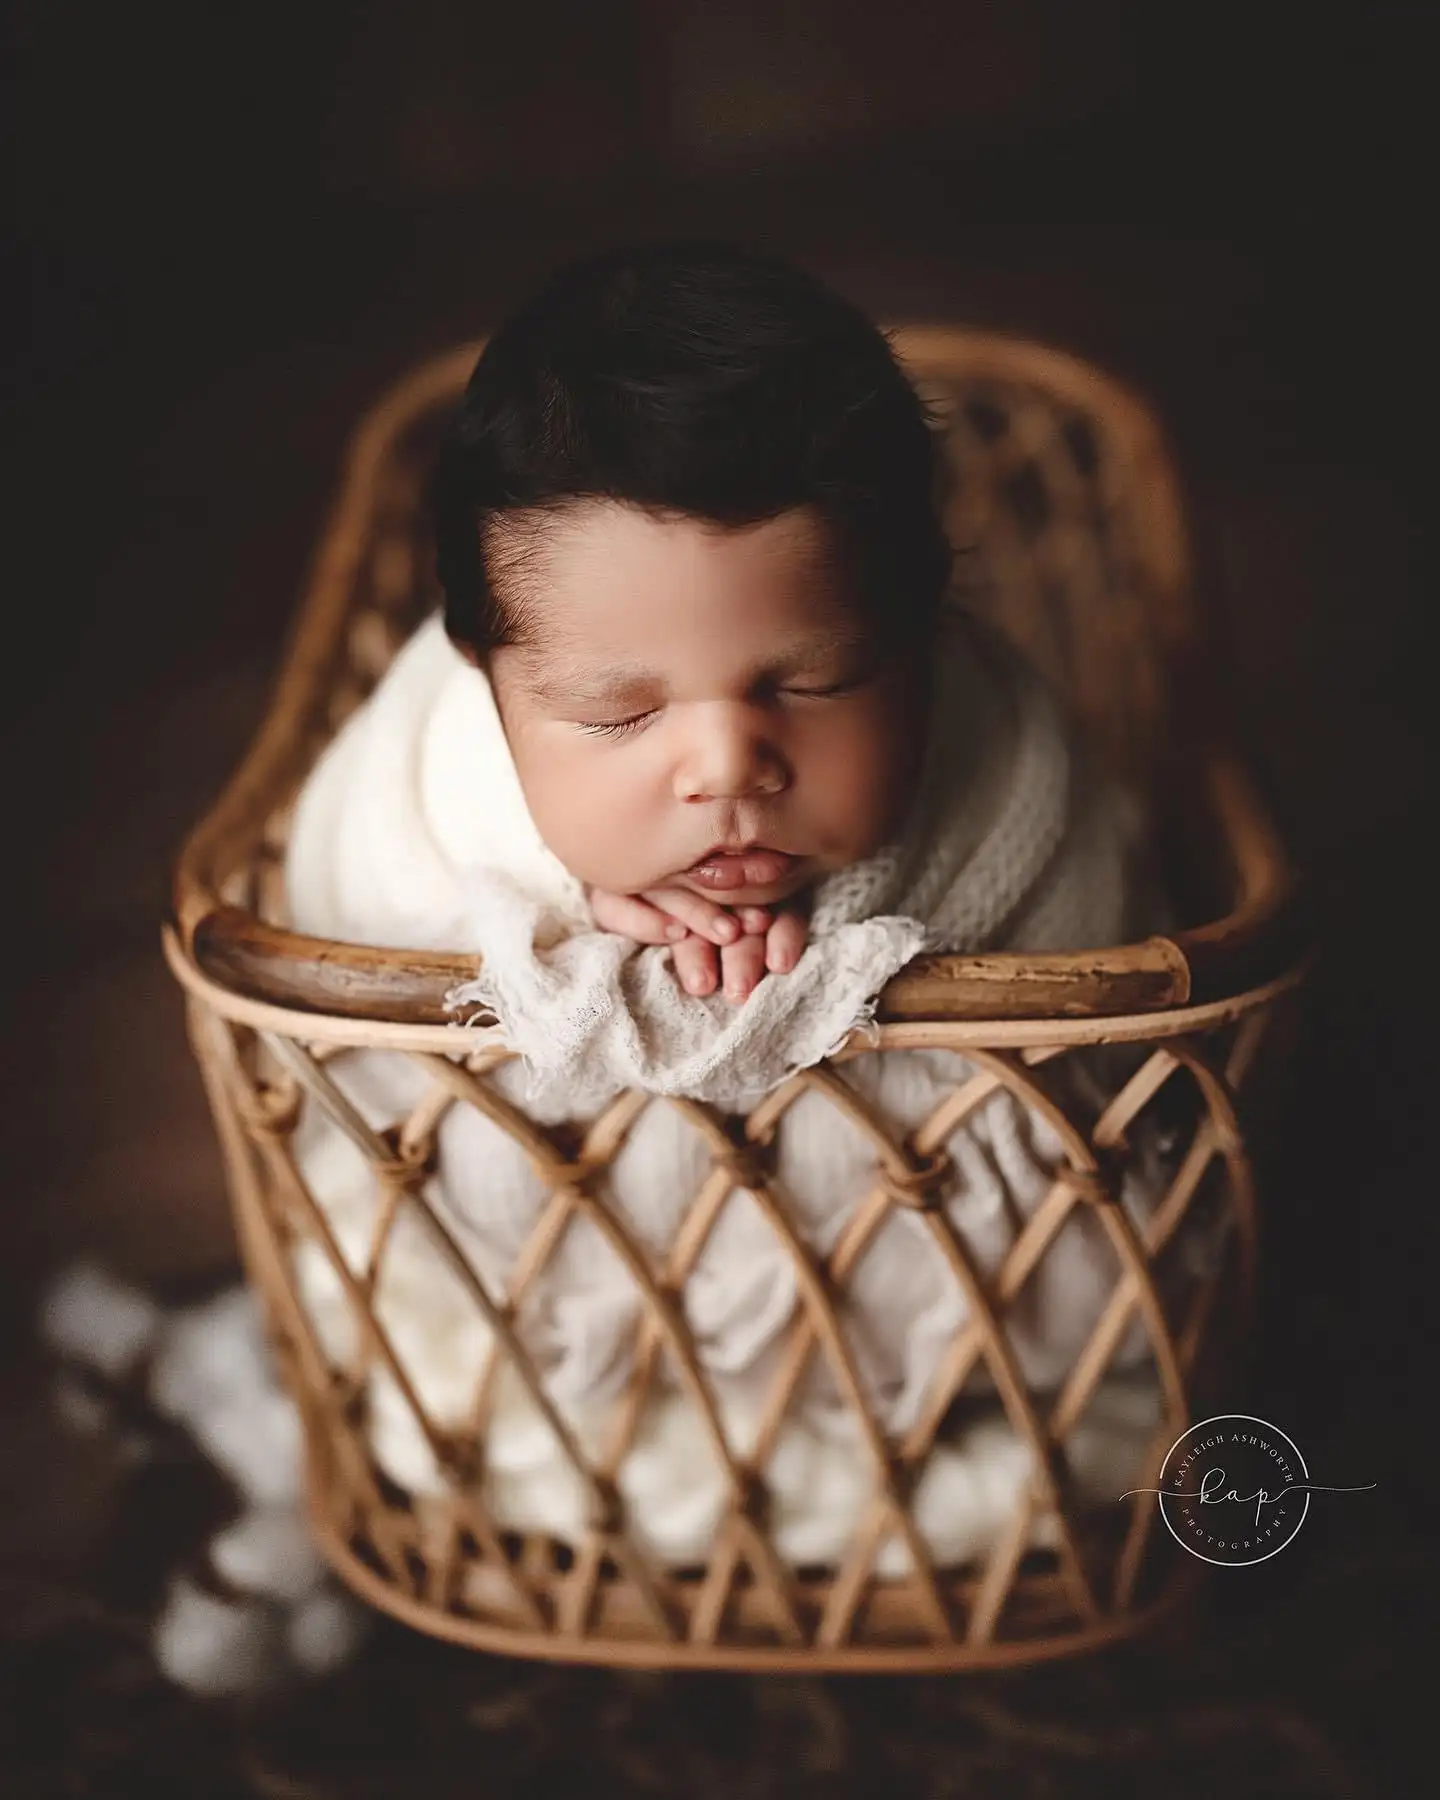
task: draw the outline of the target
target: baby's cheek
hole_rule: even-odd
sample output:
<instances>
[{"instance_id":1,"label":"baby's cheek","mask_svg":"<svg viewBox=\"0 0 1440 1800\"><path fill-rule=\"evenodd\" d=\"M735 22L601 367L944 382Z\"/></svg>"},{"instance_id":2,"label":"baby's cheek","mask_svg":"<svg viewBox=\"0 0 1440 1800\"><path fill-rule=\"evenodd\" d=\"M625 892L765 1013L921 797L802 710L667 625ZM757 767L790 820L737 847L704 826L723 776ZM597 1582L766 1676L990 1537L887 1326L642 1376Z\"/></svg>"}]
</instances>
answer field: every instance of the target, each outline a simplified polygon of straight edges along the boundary
<instances>
[{"instance_id":1,"label":"baby's cheek","mask_svg":"<svg viewBox=\"0 0 1440 1800\"><path fill-rule=\"evenodd\" d=\"M531 815L544 842L574 876L593 885L628 892L637 877L631 865L645 840L643 810L638 806L633 783L592 753L533 759L528 771L517 762Z\"/></svg>"},{"instance_id":2,"label":"baby's cheek","mask_svg":"<svg viewBox=\"0 0 1440 1800\"><path fill-rule=\"evenodd\" d=\"M912 772L915 760L904 723L884 714L871 714L837 722L809 748L807 785L837 844L854 858L870 854L892 835L912 792Z\"/></svg>"},{"instance_id":3,"label":"baby's cheek","mask_svg":"<svg viewBox=\"0 0 1440 1800\"><path fill-rule=\"evenodd\" d=\"M543 834L570 840L587 837L593 828L596 803L601 797L585 763L570 759L552 759L533 770L525 784L534 817Z\"/></svg>"}]
</instances>

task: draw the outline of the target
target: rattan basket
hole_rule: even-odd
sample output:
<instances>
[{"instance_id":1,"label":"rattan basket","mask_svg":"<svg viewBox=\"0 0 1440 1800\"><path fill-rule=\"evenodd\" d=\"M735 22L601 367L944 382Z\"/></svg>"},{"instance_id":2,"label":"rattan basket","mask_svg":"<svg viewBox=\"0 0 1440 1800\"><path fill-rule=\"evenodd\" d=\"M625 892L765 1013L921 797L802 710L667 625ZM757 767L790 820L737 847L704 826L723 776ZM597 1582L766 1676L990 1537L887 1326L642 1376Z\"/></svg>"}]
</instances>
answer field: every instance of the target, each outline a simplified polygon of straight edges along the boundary
<instances>
[{"instance_id":1,"label":"rattan basket","mask_svg":"<svg viewBox=\"0 0 1440 1800\"><path fill-rule=\"evenodd\" d=\"M1255 1295L1256 1202L1236 1101L1274 1012L1300 978L1294 887L1272 827L1227 742L1191 597L1186 532L1169 455L1146 407L1099 372L1055 350L985 334L917 327L896 332L897 349L945 417L961 468L951 536L967 549L973 595L1066 693L1113 762L1144 781L1163 821L1172 874L1196 924L1171 936L1082 955L936 957L913 963L882 995L879 1050L936 1047L963 1053L963 1077L932 1124L898 1142L844 1081L844 1052L733 1120L683 1102L713 1161L663 1267L639 1252L604 1201L603 1171L642 1107L676 1102L625 1095L580 1137L542 1130L485 1086L503 1047L445 1011L444 993L474 972L473 958L326 943L285 930L281 874L289 808L316 755L436 600L421 499L429 459L479 348L467 345L406 378L362 421L265 722L249 755L180 855L164 951L187 996L189 1027L218 1128L249 1278L264 1297L282 1372L304 1415L312 1521L338 1571L362 1595L415 1626L461 1643L515 1654L637 1665L855 1669L992 1667L1090 1647L1145 1628L1185 1597L1202 1566L1170 1541L1149 1494L1087 1510L1074 1499L1064 1444L1136 1313L1151 1341L1164 1412L1144 1481L1243 1353ZM513 1321L524 1292L571 1216L589 1218L628 1264L644 1300L630 1391L617 1408L609 1452L589 1462L569 1436L591 1520L572 1542L503 1529L486 1510L481 1479L494 1369L482 1380L465 1430L428 1419L370 1302L397 1212L413 1208L541 1408L548 1406ZM744 1459L728 1444L678 1301L711 1222L737 1186L752 1193L794 1259L802 1298L758 1444ZM839 1322L847 1276L890 1207L916 1207L970 1304L920 1421L897 1441L869 1418ZM766 1458L808 1360L823 1355L856 1415L874 1491L847 1553L834 1567L789 1569L766 1533ZM1030 1493L983 1567L935 1568L908 1505L949 1402L981 1362L1035 1463ZM628 1532L618 1476L663 1352L702 1413L729 1484L730 1502L704 1567L675 1571L648 1561ZM507 1291L489 1293L422 1192L445 1109L476 1104L521 1142L553 1196ZM962 1234L932 1200L945 1138L1003 1088L1043 1113L1063 1136L1065 1161L998 1272L982 1273ZM1113 1251L1115 1282L1103 1316L1058 1392L1029 1392L1001 1326L1073 1207L1092 1209ZM820 1089L875 1142L874 1189L826 1257L801 1242L766 1160L777 1122L798 1094ZM362 1267L346 1263L295 1159L292 1134L305 1108L319 1107L370 1159L378 1196L374 1242ZM382 1368L411 1402L449 1490L441 1501L400 1491L374 1463L364 1428L367 1377ZM425 1071L426 1098L385 1130L366 1124L326 1070L328 1058L351 1045L378 1049ZM1167 1193L1143 1231L1114 1200L1137 1116L1162 1102L1186 1124ZM293 1250L305 1239L329 1256L354 1311L359 1349L348 1363L327 1359L295 1286ZM1224 1253L1176 1316L1155 1273L1201 1191L1220 1192ZM1101 1043L1137 1046L1133 1073L1096 1123L1069 1117L1050 1077L1063 1059ZM910 1574L879 1579L876 1548L892 1535L909 1548ZM1038 1517L1053 1520L1053 1549L1029 1548Z\"/></svg>"}]
</instances>

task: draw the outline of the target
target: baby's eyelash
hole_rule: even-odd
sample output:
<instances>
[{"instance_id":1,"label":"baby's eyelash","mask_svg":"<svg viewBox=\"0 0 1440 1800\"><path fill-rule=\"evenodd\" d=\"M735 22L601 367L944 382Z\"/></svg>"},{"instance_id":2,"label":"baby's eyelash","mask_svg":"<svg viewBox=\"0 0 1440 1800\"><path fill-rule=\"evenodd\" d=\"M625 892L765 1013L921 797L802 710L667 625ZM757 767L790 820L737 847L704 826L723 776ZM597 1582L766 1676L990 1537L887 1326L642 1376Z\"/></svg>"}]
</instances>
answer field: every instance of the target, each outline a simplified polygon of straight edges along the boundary
<instances>
[{"instance_id":1,"label":"baby's eyelash","mask_svg":"<svg viewBox=\"0 0 1440 1800\"><path fill-rule=\"evenodd\" d=\"M653 716L653 712L646 712L623 720L611 722L577 722L582 730L590 734L610 738L624 737L639 729Z\"/></svg>"}]
</instances>

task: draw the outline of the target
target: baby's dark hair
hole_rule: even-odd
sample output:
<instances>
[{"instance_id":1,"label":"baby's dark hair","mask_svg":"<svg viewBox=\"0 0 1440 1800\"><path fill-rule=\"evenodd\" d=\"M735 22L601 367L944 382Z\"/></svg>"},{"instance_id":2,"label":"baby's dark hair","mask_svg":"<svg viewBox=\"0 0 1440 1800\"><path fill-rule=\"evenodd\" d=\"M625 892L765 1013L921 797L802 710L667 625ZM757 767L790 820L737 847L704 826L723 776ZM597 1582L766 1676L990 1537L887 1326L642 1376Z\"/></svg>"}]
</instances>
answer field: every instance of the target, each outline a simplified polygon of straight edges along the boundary
<instances>
[{"instance_id":1,"label":"baby's dark hair","mask_svg":"<svg viewBox=\"0 0 1440 1800\"><path fill-rule=\"evenodd\" d=\"M494 334L478 360L439 459L431 495L448 634L480 655L521 636L525 612L503 602L495 587L497 522L525 522L584 499L607 499L729 526L759 523L798 507L814 507L829 526L836 551L856 573L859 601L889 639L905 639L929 626L950 577L951 556L938 505L939 450L926 408L900 368L885 335L860 311L800 269L722 246L687 244L612 251L561 270Z\"/></svg>"}]
</instances>

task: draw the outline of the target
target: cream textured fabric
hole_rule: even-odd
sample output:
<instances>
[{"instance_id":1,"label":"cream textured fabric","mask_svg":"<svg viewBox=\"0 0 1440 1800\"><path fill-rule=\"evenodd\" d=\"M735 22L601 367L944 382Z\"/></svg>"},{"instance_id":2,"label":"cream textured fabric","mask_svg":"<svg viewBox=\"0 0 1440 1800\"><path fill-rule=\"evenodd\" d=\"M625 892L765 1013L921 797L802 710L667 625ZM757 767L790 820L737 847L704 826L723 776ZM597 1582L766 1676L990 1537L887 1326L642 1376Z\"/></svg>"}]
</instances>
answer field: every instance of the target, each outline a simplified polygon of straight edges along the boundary
<instances>
[{"instance_id":1,"label":"cream textured fabric","mask_svg":"<svg viewBox=\"0 0 1440 1800\"><path fill-rule=\"evenodd\" d=\"M629 1278L602 1240L578 1221L518 1321L544 1385L588 1456L602 1455L613 1426L613 1402L628 1371L638 1312ZM754 1442L777 1335L795 1304L788 1262L742 1195L735 1196L684 1297L727 1441L742 1459ZM494 1343L490 1329L413 1209L395 1218L370 1303L431 1422L443 1431L466 1429ZM870 1504L875 1476L856 1422L838 1407L825 1365L818 1363L764 1470L777 1552L793 1566L842 1558ZM878 1415L895 1430L907 1420L965 1306L912 1235L913 1217L894 1218L867 1260L847 1330ZM617 1482L632 1535L656 1559L677 1566L704 1560L728 1497L728 1481L690 1398L670 1379L651 1397ZM948 1566L987 1554L1002 1537L1034 1475L1030 1452L998 1410L981 1406L933 1449L912 1501L917 1523L935 1561ZM588 1498L544 1417L507 1364L501 1367L485 1437L484 1495L499 1525L577 1540L587 1524ZM1161 1413L1151 1370L1139 1365L1110 1375L1065 1443L1079 1494L1105 1503L1134 1483ZM364 1269L382 1202L358 1149L313 1114L306 1114L296 1146L301 1167L352 1270ZM1104 1246L1083 1232L1019 1310L1026 1372L1054 1383L1066 1364L1063 1332L1094 1313ZM382 1368L367 1382L368 1441L381 1468L410 1494L442 1495L448 1481L400 1388ZM696 1154L680 1154L661 1101L611 1189L636 1199L637 1175L649 1172L648 1209L623 1212L644 1249L696 1169ZM475 1171L472 1192L491 1194L490 1173L517 1179L519 1158L505 1156L503 1135L467 1108L453 1110L441 1139L441 1170L425 1197L444 1210L459 1170ZM300 1293L326 1353L341 1366L361 1348L354 1312L343 1285L319 1245L304 1243L295 1260ZM420 1071L351 1059L328 1065L373 1124L422 1091ZM988 1184L959 1203L955 1216L973 1233L987 1269L1014 1237L998 1201L1003 1186L998 1167ZM514 1211L506 1231L465 1230L464 1247L495 1293L519 1232ZM792 1133L792 1161L809 1161L822 1181L846 1166L806 1156L835 1133ZM905 1551L892 1540L876 1561L883 1578L906 1573ZM811 1184L805 1202L831 1237L838 1214ZM1036 1326L1065 1287L1074 1287L1059 1322ZM1052 1543L1054 1522L1042 1514L1029 1541ZM888 1387L876 1377L891 1366L909 1373Z\"/></svg>"}]
</instances>

